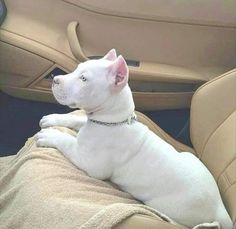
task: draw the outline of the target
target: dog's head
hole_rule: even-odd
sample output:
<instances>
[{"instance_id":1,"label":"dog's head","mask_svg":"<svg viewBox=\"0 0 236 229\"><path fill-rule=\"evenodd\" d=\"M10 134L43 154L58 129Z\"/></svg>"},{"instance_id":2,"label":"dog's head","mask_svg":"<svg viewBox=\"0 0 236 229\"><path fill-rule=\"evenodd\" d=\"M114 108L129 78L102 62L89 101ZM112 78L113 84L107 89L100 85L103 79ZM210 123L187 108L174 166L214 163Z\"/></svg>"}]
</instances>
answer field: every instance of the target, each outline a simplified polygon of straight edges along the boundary
<instances>
[{"instance_id":1,"label":"dog's head","mask_svg":"<svg viewBox=\"0 0 236 229\"><path fill-rule=\"evenodd\" d=\"M85 62L78 65L77 69L73 72L66 75L62 75L54 77L53 82L52 89L54 96L59 103L63 105L66 105L72 108L80 108L89 111L95 110L109 99L113 95L118 93L127 85L128 79L128 68L126 62L122 56L117 57L116 52L113 48L103 58L96 60L89 60Z\"/></svg>"}]
</instances>

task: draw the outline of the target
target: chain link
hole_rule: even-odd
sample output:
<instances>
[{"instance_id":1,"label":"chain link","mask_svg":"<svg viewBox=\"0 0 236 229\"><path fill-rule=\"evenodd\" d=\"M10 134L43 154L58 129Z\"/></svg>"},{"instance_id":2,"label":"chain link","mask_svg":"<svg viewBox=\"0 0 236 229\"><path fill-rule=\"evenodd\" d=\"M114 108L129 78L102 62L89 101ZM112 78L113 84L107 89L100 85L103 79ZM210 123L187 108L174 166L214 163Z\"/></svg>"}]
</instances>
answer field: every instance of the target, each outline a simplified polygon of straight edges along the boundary
<instances>
[{"instance_id":1,"label":"chain link","mask_svg":"<svg viewBox=\"0 0 236 229\"><path fill-rule=\"evenodd\" d=\"M88 121L89 121L96 124L107 126L117 126L125 124L129 124L127 125L133 124L136 120L137 122L137 118L134 114L132 117L125 120L121 122L114 122L108 123L110 122L104 122L92 119L88 119Z\"/></svg>"}]
</instances>

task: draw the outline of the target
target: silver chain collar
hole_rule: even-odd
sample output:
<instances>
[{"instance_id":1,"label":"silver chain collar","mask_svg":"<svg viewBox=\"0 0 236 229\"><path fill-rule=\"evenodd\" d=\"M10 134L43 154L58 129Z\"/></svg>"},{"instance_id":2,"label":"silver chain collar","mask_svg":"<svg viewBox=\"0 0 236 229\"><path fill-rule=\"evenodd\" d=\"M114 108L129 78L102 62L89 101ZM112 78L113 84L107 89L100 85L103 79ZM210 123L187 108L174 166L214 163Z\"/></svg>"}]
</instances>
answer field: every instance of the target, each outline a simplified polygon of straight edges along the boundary
<instances>
[{"instance_id":1,"label":"silver chain collar","mask_svg":"<svg viewBox=\"0 0 236 229\"><path fill-rule=\"evenodd\" d=\"M92 119L89 119L87 120L93 123L105 126L117 126L125 124L131 125L132 124L136 121L137 121L137 119L136 115L132 115L131 117L121 122L104 122Z\"/></svg>"}]
</instances>

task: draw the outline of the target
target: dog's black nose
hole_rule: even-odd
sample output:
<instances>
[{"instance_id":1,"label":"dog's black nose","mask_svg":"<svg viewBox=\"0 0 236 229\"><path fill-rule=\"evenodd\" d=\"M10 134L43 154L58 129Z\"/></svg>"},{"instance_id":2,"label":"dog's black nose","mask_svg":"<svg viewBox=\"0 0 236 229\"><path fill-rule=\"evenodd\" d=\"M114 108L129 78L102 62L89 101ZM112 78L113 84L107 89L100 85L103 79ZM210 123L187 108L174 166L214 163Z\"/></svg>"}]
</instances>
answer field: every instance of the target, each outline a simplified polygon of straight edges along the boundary
<instances>
[{"instance_id":1,"label":"dog's black nose","mask_svg":"<svg viewBox=\"0 0 236 229\"><path fill-rule=\"evenodd\" d=\"M54 77L53 80L53 84L60 84L60 81L58 77Z\"/></svg>"}]
</instances>

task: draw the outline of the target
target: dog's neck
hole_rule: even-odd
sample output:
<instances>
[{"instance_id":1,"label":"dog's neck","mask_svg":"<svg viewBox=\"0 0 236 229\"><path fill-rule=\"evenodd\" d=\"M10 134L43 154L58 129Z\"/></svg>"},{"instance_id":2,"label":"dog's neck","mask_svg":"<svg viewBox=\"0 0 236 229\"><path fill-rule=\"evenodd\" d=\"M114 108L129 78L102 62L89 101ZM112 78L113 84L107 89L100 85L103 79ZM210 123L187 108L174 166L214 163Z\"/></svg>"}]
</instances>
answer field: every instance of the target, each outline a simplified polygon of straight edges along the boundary
<instances>
[{"instance_id":1,"label":"dog's neck","mask_svg":"<svg viewBox=\"0 0 236 229\"><path fill-rule=\"evenodd\" d=\"M98 108L93 111L86 111L88 118L102 122L111 123L121 122L128 119L133 115L134 109L135 108L133 100L132 93L128 85L127 85L120 93L116 94L110 98L103 104Z\"/></svg>"}]
</instances>

